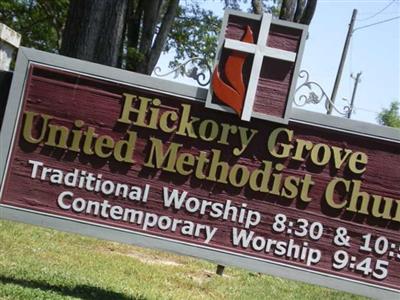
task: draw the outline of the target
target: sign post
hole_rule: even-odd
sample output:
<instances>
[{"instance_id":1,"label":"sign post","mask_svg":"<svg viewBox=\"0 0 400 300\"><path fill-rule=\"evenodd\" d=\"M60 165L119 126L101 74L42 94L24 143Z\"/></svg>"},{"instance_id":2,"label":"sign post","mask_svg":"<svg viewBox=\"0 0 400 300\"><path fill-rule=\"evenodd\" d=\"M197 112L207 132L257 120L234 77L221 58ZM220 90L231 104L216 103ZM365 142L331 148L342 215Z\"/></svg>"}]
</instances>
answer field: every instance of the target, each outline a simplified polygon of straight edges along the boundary
<instances>
[{"instance_id":1,"label":"sign post","mask_svg":"<svg viewBox=\"0 0 400 300\"><path fill-rule=\"evenodd\" d=\"M400 282L400 134L394 129L280 106L281 121L277 122L253 113L250 122L243 120L232 110L205 108L207 94L211 97L206 90L43 52L22 48L19 53L1 136L0 177L0 217L86 235L204 258L220 265L231 265L373 297L390 299L398 297ZM283 75L267 79L266 89L271 83L278 91L281 84L285 85L285 94L279 93L281 100L291 94L288 69L284 67ZM220 79L227 85L233 84L220 71ZM262 20L251 16L255 26Z\"/></svg>"},{"instance_id":2,"label":"sign post","mask_svg":"<svg viewBox=\"0 0 400 300\"><path fill-rule=\"evenodd\" d=\"M4 112L7 100L10 85L12 76L11 72L9 72L12 59L14 56L15 52L19 47L21 39L21 35L2 23L0 23L0 131L1 129L1 125L3 120Z\"/></svg>"},{"instance_id":3,"label":"sign post","mask_svg":"<svg viewBox=\"0 0 400 300\"><path fill-rule=\"evenodd\" d=\"M2 23L0 23L0 71L10 71L10 66L15 50L19 48L21 39L21 35Z\"/></svg>"}]
</instances>

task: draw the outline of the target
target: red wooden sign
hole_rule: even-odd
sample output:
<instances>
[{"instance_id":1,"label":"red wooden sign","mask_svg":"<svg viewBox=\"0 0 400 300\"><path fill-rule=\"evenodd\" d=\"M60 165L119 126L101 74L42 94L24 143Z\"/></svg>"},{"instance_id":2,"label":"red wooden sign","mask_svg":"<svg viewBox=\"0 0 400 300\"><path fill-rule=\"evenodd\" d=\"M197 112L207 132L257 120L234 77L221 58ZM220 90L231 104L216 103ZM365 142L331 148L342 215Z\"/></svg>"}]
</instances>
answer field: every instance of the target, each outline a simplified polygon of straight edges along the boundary
<instances>
[{"instance_id":1,"label":"red wooden sign","mask_svg":"<svg viewBox=\"0 0 400 300\"><path fill-rule=\"evenodd\" d=\"M287 267L294 272L305 270L310 273L330 277L323 285L342 277L368 287L379 287L389 291L398 291L400 284L400 147L398 142L319 127L292 120L287 126L255 118L251 123L240 121L236 115L205 108L203 102L168 92L127 84L31 62L29 66L14 135L3 178L0 204L2 209L30 212L85 224L96 224L99 231L108 228L173 242L177 249L192 245L199 249L198 256L225 262L217 253L229 254L233 264L245 265L234 261L245 258L255 262L253 268L259 270L264 262ZM203 251L213 250L216 257ZM113 69L105 67L104 75ZM137 77L144 82L149 77ZM263 272L272 272L266 267Z\"/></svg>"}]
</instances>

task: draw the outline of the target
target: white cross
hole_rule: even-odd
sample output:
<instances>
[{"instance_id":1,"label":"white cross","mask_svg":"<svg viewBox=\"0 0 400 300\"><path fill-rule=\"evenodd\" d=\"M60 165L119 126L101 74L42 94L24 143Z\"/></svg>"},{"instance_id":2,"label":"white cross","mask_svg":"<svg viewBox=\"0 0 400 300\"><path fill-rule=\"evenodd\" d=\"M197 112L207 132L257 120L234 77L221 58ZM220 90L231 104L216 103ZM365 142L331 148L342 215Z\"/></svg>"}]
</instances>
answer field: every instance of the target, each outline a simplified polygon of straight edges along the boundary
<instances>
[{"instance_id":1,"label":"white cross","mask_svg":"<svg viewBox=\"0 0 400 300\"><path fill-rule=\"evenodd\" d=\"M254 54L250 77L248 85L241 119L244 120L249 121L251 117L258 83L260 75L263 59L265 56L287 61L295 62L297 54L294 52L273 48L267 46L267 41L271 23L272 15L264 13L262 17L257 43L253 44L227 38L223 47L233 50Z\"/></svg>"}]
</instances>

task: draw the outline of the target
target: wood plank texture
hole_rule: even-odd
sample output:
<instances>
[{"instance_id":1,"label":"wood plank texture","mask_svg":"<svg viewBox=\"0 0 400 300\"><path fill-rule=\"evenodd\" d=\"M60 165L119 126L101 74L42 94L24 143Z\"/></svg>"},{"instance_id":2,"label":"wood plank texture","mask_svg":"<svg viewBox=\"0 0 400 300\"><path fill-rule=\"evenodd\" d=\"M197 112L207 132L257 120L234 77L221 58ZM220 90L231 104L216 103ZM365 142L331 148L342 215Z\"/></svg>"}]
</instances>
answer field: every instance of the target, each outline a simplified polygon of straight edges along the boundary
<instances>
[{"instance_id":1,"label":"wood plank texture","mask_svg":"<svg viewBox=\"0 0 400 300\"><path fill-rule=\"evenodd\" d=\"M177 210L162 208L162 186L188 191L191 196L222 203L229 199L236 205L247 203L249 208L260 212L262 216L261 223L252 229L259 235L280 240L288 240L290 236L272 232L271 225L276 214L283 213L293 220L304 218L311 222L320 221L324 226L324 236L318 241L294 238L299 244L306 240L310 246L322 250L322 259L320 263L307 267L308 269L395 288L400 285L400 262L390 258L390 272L385 280L379 281L347 269L337 271L332 268L332 251L340 248L331 244L336 227L343 226L349 229L349 234L352 238L351 247L345 250L360 259L368 255L359 251L361 236L368 232L374 235L383 235L400 246L399 222L379 222L359 214L351 214L334 210L324 204L323 197L326 184L334 178L358 179L346 169L337 171L332 165L318 168L307 159L304 163L295 163L287 159L275 160L268 152L265 145L270 132L279 125L255 119L250 123L242 122L234 115L204 108L204 103L191 101L85 76L35 65L31 70L24 101L24 111L43 113L55 116L51 123L72 128L74 120L82 120L88 125L95 127L98 134L106 134L117 140L124 138L128 126L116 126L121 112L122 94L129 93L158 98L162 101L162 109L181 112L181 103L191 104L191 114L202 119L212 119L219 123L235 124L260 130L248 148L240 158L232 156L232 147L239 144L239 139L234 139L230 146L196 140L174 134L168 135L155 130L131 126L130 130L138 131L138 138L134 154L135 164L119 163L112 159L101 159L59 150L41 145L33 146L24 141L21 135L21 121L7 176L5 189L1 203L117 227L140 232L141 228L134 224L62 210L58 207L56 200L60 192L66 189L85 199L100 201L105 199L104 195L76 188L69 188L30 178L31 167L27 160L40 160L46 165L69 172L76 168L97 174L101 173L105 179L137 186L151 185L148 203L128 201L117 197L107 197L110 203L214 226L219 229L209 246L264 259L305 267L305 263L250 249L232 246L232 226L243 229L243 225ZM197 154L201 151L210 152L211 148L222 150L222 159L232 164L239 163L253 170L260 167L262 159L282 163L287 167L282 171L283 176L311 174L315 184L309 193L313 200L306 205L297 199L291 200L265 193L256 193L248 188L238 188L205 180L199 180L191 176L181 176L168 172L142 167L148 153L148 143L151 136L159 138L167 145L172 142L183 143L182 152ZM363 182L362 191L400 200L400 150L398 144L368 138L297 123L289 123L288 127L294 131L295 137L317 143L323 143L366 153L368 157L367 171L360 176ZM156 235L203 246L204 237L187 237L174 232L152 228L145 232ZM288 74L283 81L288 81Z\"/></svg>"}]
</instances>

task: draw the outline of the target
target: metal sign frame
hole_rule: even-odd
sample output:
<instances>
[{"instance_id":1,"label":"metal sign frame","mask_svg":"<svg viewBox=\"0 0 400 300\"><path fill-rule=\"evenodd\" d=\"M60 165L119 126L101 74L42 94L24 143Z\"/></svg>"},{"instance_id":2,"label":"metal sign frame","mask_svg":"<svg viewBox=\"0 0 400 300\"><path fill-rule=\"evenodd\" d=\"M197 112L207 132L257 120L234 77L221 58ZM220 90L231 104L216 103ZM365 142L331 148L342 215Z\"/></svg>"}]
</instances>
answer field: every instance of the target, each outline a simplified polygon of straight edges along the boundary
<instances>
[{"instance_id":1,"label":"metal sign frame","mask_svg":"<svg viewBox=\"0 0 400 300\"><path fill-rule=\"evenodd\" d=\"M306 40L308 33L308 27L307 25L281 20L273 19L271 14L262 14L264 15L250 14L230 9L226 9L223 18L213 70L218 67L223 49L236 50L248 53L254 53L254 59L251 70L250 79L247 89L242 115L242 119L249 121L252 117L284 124L287 124L291 116L291 109L304 50ZM282 117L275 116L253 111L254 99L258 82L260 78L260 73L264 58L272 58L294 62L294 69L287 100L284 112ZM251 20L260 21L260 32L258 40L255 44L249 44L226 38L224 34L228 25L229 16L235 16ZM301 35L298 54L291 52L268 47L266 45L271 24L301 30ZM236 114L232 108L223 104L217 104L212 102L213 94L212 84L210 86L206 100L206 107ZM265 54L257 53L258 52L266 52Z\"/></svg>"},{"instance_id":2,"label":"metal sign frame","mask_svg":"<svg viewBox=\"0 0 400 300\"><path fill-rule=\"evenodd\" d=\"M285 264L252 257L251 256L175 240L98 224L6 205L0 203L0 218L10 220L57 229L63 231L71 232L108 240L174 252L180 254L198 257L223 265L232 265L250 270L301 281L376 298L393 299L399 296L399 291L374 284L370 284ZM166 94L173 95L194 101L206 102L207 90L200 88L134 73L123 70L26 48L21 48L19 52L0 138L0 179L1 183L0 197L4 187L5 176L10 158L10 154L16 140L16 135L28 71L31 64L40 64L114 82L120 83ZM366 136L376 139L388 140L400 144L400 133L397 129L315 113L293 108L291 122L305 123L334 130L349 132L353 134Z\"/></svg>"}]
</instances>

